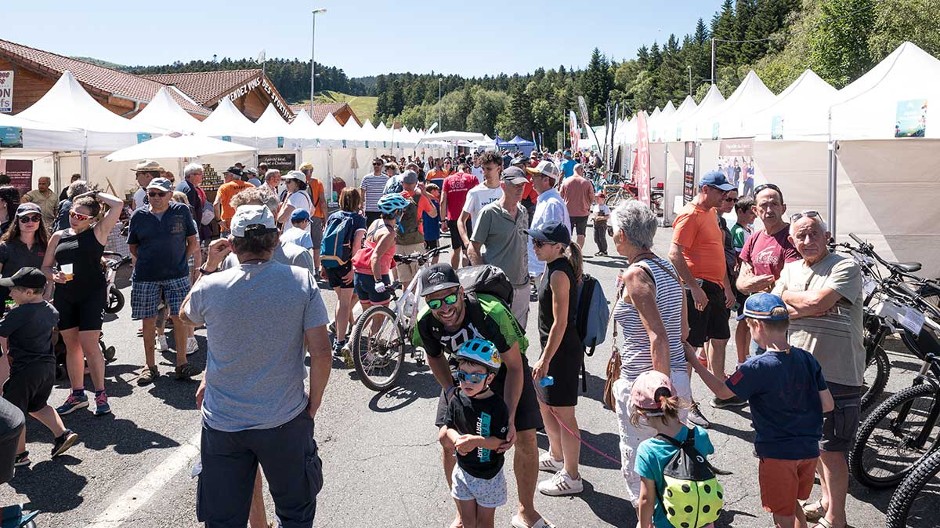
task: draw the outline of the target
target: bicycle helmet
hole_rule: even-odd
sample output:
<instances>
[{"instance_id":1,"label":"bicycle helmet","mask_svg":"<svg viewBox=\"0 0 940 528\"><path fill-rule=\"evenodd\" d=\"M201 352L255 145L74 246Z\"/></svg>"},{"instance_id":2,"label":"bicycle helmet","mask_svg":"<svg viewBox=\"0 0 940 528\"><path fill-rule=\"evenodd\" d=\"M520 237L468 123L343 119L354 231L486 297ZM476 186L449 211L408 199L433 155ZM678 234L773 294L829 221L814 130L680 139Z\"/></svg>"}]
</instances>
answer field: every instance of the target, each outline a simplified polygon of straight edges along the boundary
<instances>
[{"instance_id":1,"label":"bicycle helmet","mask_svg":"<svg viewBox=\"0 0 940 528\"><path fill-rule=\"evenodd\" d=\"M493 343L489 340L478 338L473 338L463 343L457 351L456 356L458 360L464 360L479 364L492 371L498 370L502 364L500 356Z\"/></svg>"},{"instance_id":2,"label":"bicycle helmet","mask_svg":"<svg viewBox=\"0 0 940 528\"><path fill-rule=\"evenodd\" d=\"M409 203L400 193L390 193L382 196L377 203L377 207L381 213L389 215L393 214L397 211L402 210L408 207Z\"/></svg>"}]
</instances>

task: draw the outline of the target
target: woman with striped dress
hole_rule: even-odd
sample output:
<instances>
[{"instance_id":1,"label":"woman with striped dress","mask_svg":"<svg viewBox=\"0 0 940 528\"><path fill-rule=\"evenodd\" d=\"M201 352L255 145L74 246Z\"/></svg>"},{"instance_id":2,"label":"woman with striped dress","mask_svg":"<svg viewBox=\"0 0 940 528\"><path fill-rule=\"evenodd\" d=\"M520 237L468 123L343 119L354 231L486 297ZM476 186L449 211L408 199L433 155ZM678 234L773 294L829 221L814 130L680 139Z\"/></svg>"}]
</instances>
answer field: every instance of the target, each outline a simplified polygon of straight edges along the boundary
<instances>
[{"instance_id":1,"label":"woman with striped dress","mask_svg":"<svg viewBox=\"0 0 940 528\"><path fill-rule=\"evenodd\" d=\"M620 349L621 373L613 388L619 425L622 469L631 502L636 507L640 494L640 477L634 470L636 448L643 441L656 435L656 430L642 423L635 425L631 424L630 394L633 383L639 375L647 371L656 370L670 376L678 396L686 401L691 401L690 381L683 346L688 331L682 286L671 263L653 253L652 248L658 219L650 208L636 199L621 204L614 212L612 219L613 241L619 254L626 257L630 264L618 279L619 296L612 313L623 337L623 343ZM680 420L685 422L689 410L685 409L680 412Z\"/></svg>"}]
</instances>

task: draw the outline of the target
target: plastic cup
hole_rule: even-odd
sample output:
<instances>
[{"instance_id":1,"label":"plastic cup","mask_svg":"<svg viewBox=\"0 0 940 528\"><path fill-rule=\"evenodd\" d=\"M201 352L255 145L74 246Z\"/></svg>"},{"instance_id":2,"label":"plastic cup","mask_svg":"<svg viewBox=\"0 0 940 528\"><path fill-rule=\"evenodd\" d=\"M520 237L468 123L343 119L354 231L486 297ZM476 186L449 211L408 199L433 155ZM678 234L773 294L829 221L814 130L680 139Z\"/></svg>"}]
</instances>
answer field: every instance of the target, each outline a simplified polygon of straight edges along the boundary
<instances>
[{"instance_id":1,"label":"plastic cup","mask_svg":"<svg viewBox=\"0 0 940 528\"><path fill-rule=\"evenodd\" d=\"M73 264L69 263L70 264L60 264L60 270L65 276L66 281L70 281L74 278L73 269Z\"/></svg>"}]
</instances>

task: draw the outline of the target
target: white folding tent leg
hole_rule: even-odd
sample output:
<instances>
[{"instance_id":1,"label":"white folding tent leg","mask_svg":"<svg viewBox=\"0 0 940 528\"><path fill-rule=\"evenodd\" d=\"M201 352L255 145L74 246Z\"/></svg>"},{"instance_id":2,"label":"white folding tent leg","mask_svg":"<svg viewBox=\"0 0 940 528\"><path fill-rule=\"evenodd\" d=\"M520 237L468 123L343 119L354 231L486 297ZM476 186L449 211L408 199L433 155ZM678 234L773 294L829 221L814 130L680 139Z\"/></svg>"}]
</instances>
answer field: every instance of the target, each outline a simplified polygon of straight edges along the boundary
<instances>
[{"instance_id":1,"label":"white folding tent leg","mask_svg":"<svg viewBox=\"0 0 940 528\"><path fill-rule=\"evenodd\" d=\"M672 224L667 223L668 215L665 201L666 195L666 190L668 187L668 176L669 146L668 142L664 142L664 160L663 183L663 194L661 208L663 212L663 216L661 222L661 227L666 227Z\"/></svg>"},{"instance_id":2,"label":"white folding tent leg","mask_svg":"<svg viewBox=\"0 0 940 528\"><path fill-rule=\"evenodd\" d=\"M837 217L837 171L837 158L838 142L834 141L829 141L828 146L828 209L827 213L831 235L834 238L837 232Z\"/></svg>"}]
</instances>

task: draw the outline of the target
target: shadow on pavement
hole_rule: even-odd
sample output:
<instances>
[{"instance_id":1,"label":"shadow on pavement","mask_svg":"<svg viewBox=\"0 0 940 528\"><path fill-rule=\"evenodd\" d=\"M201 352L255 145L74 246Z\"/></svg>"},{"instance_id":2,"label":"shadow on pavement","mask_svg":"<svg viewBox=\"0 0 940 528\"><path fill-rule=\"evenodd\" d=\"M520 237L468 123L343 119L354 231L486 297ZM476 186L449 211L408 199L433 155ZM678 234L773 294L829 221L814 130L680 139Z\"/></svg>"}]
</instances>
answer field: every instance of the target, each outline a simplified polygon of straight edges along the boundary
<instances>
[{"instance_id":1,"label":"shadow on pavement","mask_svg":"<svg viewBox=\"0 0 940 528\"><path fill-rule=\"evenodd\" d=\"M149 388L148 392L152 395L162 400L168 405L179 410L196 410L195 394L204 373L203 371L198 377L188 380L177 380L175 377L175 369L172 365L169 370L161 369L161 376L157 378ZM204 370L203 366L198 365L194 362L197 367Z\"/></svg>"},{"instance_id":2,"label":"shadow on pavement","mask_svg":"<svg viewBox=\"0 0 940 528\"><path fill-rule=\"evenodd\" d=\"M619 434L610 432L597 434L581 429L580 431L582 440L580 465L604 469L619 470L621 466L619 446ZM540 431L537 435L537 444L540 449L547 452L549 448L548 438L544 431ZM611 458L610 460L586 446L584 442Z\"/></svg>"},{"instance_id":3,"label":"shadow on pavement","mask_svg":"<svg viewBox=\"0 0 940 528\"><path fill-rule=\"evenodd\" d=\"M78 464L79 460L68 455L64 455L53 460L40 462L32 466L17 469L14 478L8 483L17 493L27 496L30 502L25 507L29 510L37 510L41 512L60 513L69 511L77 508L82 504L83 500L81 493L87 483L86 477L74 473L68 466ZM42 522L41 514L37 521Z\"/></svg>"},{"instance_id":4,"label":"shadow on pavement","mask_svg":"<svg viewBox=\"0 0 940 528\"><path fill-rule=\"evenodd\" d=\"M747 522L748 520L757 519L757 516L750 513L734 510L723 509L718 519L713 525L717 528L740 526L745 524L750 525L754 525L754 522ZM773 521L770 514L766 514L768 524Z\"/></svg>"},{"instance_id":5,"label":"shadow on pavement","mask_svg":"<svg viewBox=\"0 0 940 528\"><path fill-rule=\"evenodd\" d=\"M591 510L599 519L610 525L624 527L637 525L637 521L634 509L629 501L623 498L598 492L591 483L585 480L583 492L578 496Z\"/></svg>"},{"instance_id":6,"label":"shadow on pavement","mask_svg":"<svg viewBox=\"0 0 940 528\"><path fill-rule=\"evenodd\" d=\"M132 420L117 417L113 414L97 417L88 412L78 412L66 417L66 426L80 434L78 442L88 449L100 451L112 446L115 452L119 454L137 454L152 449L164 449L177 447L181 445L176 441L159 433L138 427ZM48 431L43 428L39 433L49 435ZM114 407L114 412L121 412L120 407Z\"/></svg>"},{"instance_id":7,"label":"shadow on pavement","mask_svg":"<svg viewBox=\"0 0 940 528\"><path fill-rule=\"evenodd\" d=\"M375 395L369 402L369 409L375 412L384 413L399 410L411 404L420 399L438 398L441 392L440 387L434 378L426 368L406 361L398 378L398 385L387 391ZM353 379L359 380L354 369L349 376Z\"/></svg>"}]
</instances>

